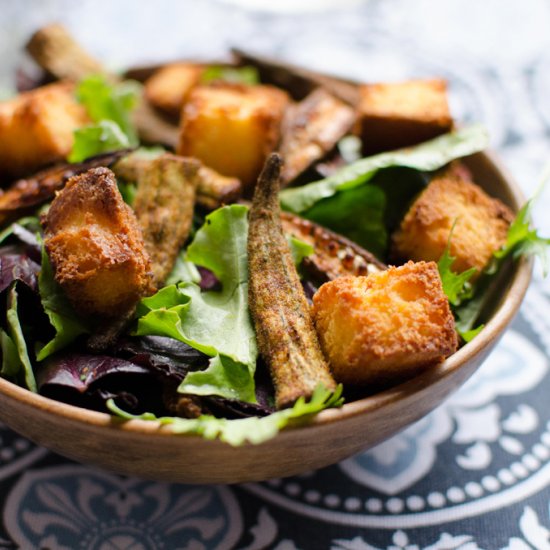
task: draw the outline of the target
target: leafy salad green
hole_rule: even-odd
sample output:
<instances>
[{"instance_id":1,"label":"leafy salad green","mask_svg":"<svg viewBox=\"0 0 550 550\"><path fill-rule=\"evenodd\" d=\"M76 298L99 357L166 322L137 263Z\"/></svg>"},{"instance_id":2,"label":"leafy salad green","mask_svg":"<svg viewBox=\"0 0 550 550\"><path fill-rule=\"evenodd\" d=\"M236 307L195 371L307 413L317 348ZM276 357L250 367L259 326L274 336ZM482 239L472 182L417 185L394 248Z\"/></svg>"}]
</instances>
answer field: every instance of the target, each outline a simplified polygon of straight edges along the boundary
<instances>
[{"instance_id":1,"label":"leafy salad green","mask_svg":"<svg viewBox=\"0 0 550 550\"><path fill-rule=\"evenodd\" d=\"M77 98L83 105L94 123L75 130L75 138L72 150L68 158L69 162L80 162L92 156L111 151L138 146L139 142L136 132L131 121L130 114L137 104L140 90L140 86L137 82L129 81L113 84L109 83L103 75L92 75L82 80L79 84L77 90Z\"/></svg>"},{"instance_id":2,"label":"leafy salad green","mask_svg":"<svg viewBox=\"0 0 550 550\"><path fill-rule=\"evenodd\" d=\"M233 446L239 446L247 442L254 444L259 444L275 436L279 430L293 422L305 422L313 415L318 413L327 408L338 407L343 404L342 392L343 388L340 384L333 393L322 386L316 388L310 400L306 402L303 397L299 398L291 408L280 410L264 417L253 417L229 420L206 415L201 416L195 419L189 419L174 417L164 417L158 418L150 413L139 415L130 415L118 407L112 399L108 403L108 408L114 414L126 420L132 420L137 419L158 421L162 424L170 425L174 433L200 435L207 439L219 439Z\"/></svg>"},{"instance_id":3,"label":"leafy salad green","mask_svg":"<svg viewBox=\"0 0 550 550\"><path fill-rule=\"evenodd\" d=\"M425 184L421 173L437 170L453 160L485 149L488 142L487 131L481 126L475 125L447 134L408 149L387 152L358 160L344 167L325 179L302 186L283 190L280 195L282 208L325 226L349 238L382 258L387 254L388 236L394 222L405 210L409 203Z\"/></svg>"},{"instance_id":4,"label":"leafy salad green","mask_svg":"<svg viewBox=\"0 0 550 550\"><path fill-rule=\"evenodd\" d=\"M185 282L163 288L153 296L143 299L138 310L137 335L153 335L169 336L184 342L212 357L208 370L188 374L178 391L199 394L214 394L229 398L236 398L255 403L254 378L257 355L256 339L248 311L248 274L246 248L247 244L247 207L240 205L232 205L217 210L208 216L204 226L196 233L195 238L187 250L186 259L211 271L221 283L223 290L202 292L197 283Z\"/></svg>"}]
</instances>

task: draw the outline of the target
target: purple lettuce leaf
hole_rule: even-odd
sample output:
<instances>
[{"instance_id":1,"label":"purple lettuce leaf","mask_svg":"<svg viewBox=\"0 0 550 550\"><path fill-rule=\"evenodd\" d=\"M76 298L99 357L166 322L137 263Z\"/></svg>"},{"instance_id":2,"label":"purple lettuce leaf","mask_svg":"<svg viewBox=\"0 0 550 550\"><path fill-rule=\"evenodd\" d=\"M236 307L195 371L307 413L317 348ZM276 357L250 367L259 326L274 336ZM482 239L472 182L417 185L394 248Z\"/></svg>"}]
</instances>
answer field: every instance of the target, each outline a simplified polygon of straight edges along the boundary
<instances>
[{"instance_id":1,"label":"purple lettuce leaf","mask_svg":"<svg viewBox=\"0 0 550 550\"><path fill-rule=\"evenodd\" d=\"M102 355L95 355L74 352L57 354L51 357L37 369L36 375L39 394L78 406L100 410L106 410L105 403L107 399L114 398L117 402L133 411L153 410L157 411L162 410L162 386L149 369L123 359Z\"/></svg>"},{"instance_id":2,"label":"purple lettuce leaf","mask_svg":"<svg viewBox=\"0 0 550 550\"><path fill-rule=\"evenodd\" d=\"M172 380L178 386L189 371L201 370L207 367L210 357L184 343L169 337L157 336L143 336L135 338L125 338L119 341L112 351L116 356L121 357L157 372L161 377Z\"/></svg>"},{"instance_id":3,"label":"purple lettuce leaf","mask_svg":"<svg viewBox=\"0 0 550 550\"><path fill-rule=\"evenodd\" d=\"M214 274L213 272L208 269L201 266L197 266L201 279L199 285L202 291L207 291L212 290L217 291L221 290L222 286L221 283Z\"/></svg>"},{"instance_id":4,"label":"purple lettuce leaf","mask_svg":"<svg viewBox=\"0 0 550 550\"><path fill-rule=\"evenodd\" d=\"M18 280L23 282L32 290L37 292L37 276L41 266L33 260L26 254L22 254L14 253L13 247L2 247L0 250L0 292L2 292L14 281Z\"/></svg>"}]
</instances>

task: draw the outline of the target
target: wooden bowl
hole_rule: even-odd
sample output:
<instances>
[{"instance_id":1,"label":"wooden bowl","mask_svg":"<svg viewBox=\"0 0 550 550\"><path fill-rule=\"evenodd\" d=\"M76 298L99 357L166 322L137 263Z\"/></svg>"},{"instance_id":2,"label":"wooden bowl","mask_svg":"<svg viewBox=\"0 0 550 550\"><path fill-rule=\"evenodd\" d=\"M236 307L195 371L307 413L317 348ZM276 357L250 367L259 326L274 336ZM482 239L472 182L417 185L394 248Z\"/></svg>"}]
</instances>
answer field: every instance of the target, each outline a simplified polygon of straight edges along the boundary
<instances>
[{"instance_id":1,"label":"wooden bowl","mask_svg":"<svg viewBox=\"0 0 550 550\"><path fill-rule=\"evenodd\" d=\"M518 310L530 281L532 261L523 259L508 266L498 287L499 294L485 312L486 326L480 334L442 364L400 385L372 396L346 404L342 408L323 411L310 424L283 431L274 438L260 445L247 445L235 448L219 441L208 441L195 436L173 435L169 426L160 426L155 422L136 420L125 422L103 413L95 412L54 401L23 389L0 378L0 419L10 427L36 443L75 460L125 474L160 480L190 483L233 483L287 476L329 465L375 445L405 428L431 411L470 377L486 358ZM465 159L477 182L492 195L498 197L516 212L524 200L517 187L489 153L480 153Z\"/></svg>"}]
</instances>

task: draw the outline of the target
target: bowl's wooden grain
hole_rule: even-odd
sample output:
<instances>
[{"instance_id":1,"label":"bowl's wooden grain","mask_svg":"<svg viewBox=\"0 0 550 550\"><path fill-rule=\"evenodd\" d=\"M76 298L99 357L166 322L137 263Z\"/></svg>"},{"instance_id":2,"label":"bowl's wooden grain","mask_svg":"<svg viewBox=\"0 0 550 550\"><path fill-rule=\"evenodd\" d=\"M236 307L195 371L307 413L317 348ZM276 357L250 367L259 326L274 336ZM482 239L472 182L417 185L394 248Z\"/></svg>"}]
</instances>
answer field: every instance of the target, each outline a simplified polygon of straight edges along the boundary
<instances>
[{"instance_id":1,"label":"bowl's wooden grain","mask_svg":"<svg viewBox=\"0 0 550 550\"><path fill-rule=\"evenodd\" d=\"M123 422L106 414L85 410L48 399L0 379L0 420L29 439L54 451L76 460L126 474L161 480L191 483L228 483L258 480L295 474L331 464L378 443L400 431L432 410L471 376L489 353L517 311L530 281L532 262L524 259L510 266L499 288L499 295L492 304L485 329L477 337L442 364L394 388L322 413L307 425L283 431L274 439L257 446L250 445L234 448L218 441L207 441L197 437L172 434L169 426L160 427L157 423L138 420ZM489 193L500 198L516 212L523 201L520 191L490 154L475 154L466 160L476 179Z\"/></svg>"}]
</instances>

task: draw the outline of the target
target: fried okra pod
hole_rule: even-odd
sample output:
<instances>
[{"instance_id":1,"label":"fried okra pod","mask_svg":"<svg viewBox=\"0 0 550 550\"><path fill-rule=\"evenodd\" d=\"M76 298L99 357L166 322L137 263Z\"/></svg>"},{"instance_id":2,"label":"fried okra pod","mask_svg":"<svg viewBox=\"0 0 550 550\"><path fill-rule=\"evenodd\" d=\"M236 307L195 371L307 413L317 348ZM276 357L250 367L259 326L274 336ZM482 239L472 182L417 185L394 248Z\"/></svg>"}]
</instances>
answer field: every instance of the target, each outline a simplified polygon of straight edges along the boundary
<instances>
[{"instance_id":1,"label":"fried okra pod","mask_svg":"<svg viewBox=\"0 0 550 550\"><path fill-rule=\"evenodd\" d=\"M170 273L180 250L190 233L195 203L195 192L197 184L197 175L200 163L194 159L179 157L167 153L152 161L139 175L134 207L135 214L142 231L146 249L150 257L156 286L160 288Z\"/></svg>"},{"instance_id":2,"label":"fried okra pod","mask_svg":"<svg viewBox=\"0 0 550 550\"><path fill-rule=\"evenodd\" d=\"M310 313L310 309L303 291L281 224L278 197L282 160L278 154L270 154L258 181L249 217L248 251L249 273L249 305L255 326L260 353L269 366L275 389L276 407L281 408L290 406L300 397L310 397L317 386L322 383L327 389L335 389L335 384L321 351Z\"/></svg>"}]
</instances>

